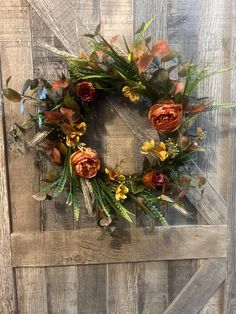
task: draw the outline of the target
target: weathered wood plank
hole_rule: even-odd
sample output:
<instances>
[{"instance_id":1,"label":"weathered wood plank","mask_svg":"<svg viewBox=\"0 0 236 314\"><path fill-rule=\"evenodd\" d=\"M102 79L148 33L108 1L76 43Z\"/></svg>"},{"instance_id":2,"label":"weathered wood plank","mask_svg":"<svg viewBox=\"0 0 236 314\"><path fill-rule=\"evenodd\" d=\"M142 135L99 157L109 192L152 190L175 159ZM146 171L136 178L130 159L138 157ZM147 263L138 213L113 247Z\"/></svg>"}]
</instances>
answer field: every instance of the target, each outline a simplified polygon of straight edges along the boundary
<instances>
[{"instance_id":1,"label":"weathered wood plank","mask_svg":"<svg viewBox=\"0 0 236 314\"><path fill-rule=\"evenodd\" d=\"M144 314L149 313L147 314L158 313L163 313L166 308L168 304L168 262L159 261L161 262L154 261L156 262L142 262L137 264L138 270L138 314Z\"/></svg>"},{"instance_id":2,"label":"weathered wood plank","mask_svg":"<svg viewBox=\"0 0 236 314\"><path fill-rule=\"evenodd\" d=\"M9 197L8 193L9 193L7 177L6 156L4 122L4 110L2 97L0 97L0 201L1 205L0 216L0 277L0 313L13 313L16 311L14 275L11 264L11 258L10 235L10 218ZM2 87L1 76L1 61L0 64L0 91Z\"/></svg>"},{"instance_id":3,"label":"weathered wood plank","mask_svg":"<svg viewBox=\"0 0 236 314\"><path fill-rule=\"evenodd\" d=\"M137 287L138 287L137 283L138 279L138 265L129 263L128 264L108 265L109 269L108 276L107 290L109 294L107 309L107 313L138 313L138 291ZM120 302L118 299L119 296Z\"/></svg>"},{"instance_id":4,"label":"weathered wood plank","mask_svg":"<svg viewBox=\"0 0 236 314\"><path fill-rule=\"evenodd\" d=\"M167 29L168 41L172 49L180 52L183 56L184 60L191 60L197 45L197 26L196 19L198 11L196 10L197 2L191 2L187 0L167 0ZM183 260L179 261L168 261L168 303L169 305L190 279L195 272L197 264L195 260ZM192 215L190 219L184 217L176 212L173 207L169 206L170 208L167 213L167 217L170 224L178 225L181 224L197 224L197 214L198 206L192 206L194 205L185 198L185 206Z\"/></svg>"},{"instance_id":5,"label":"weathered wood plank","mask_svg":"<svg viewBox=\"0 0 236 314\"><path fill-rule=\"evenodd\" d=\"M47 293L48 285L47 287L48 281L47 283L46 273L44 268L21 268L16 270L17 293L18 307L18 311L20 311L16 313L23 314L27 313L38 314L46 314L50 313L48 310L48 298Z\"/></svg>"},{"instance_id":6,"label":"weathered wood plank","mask_svg":"<svg viewBox=\"0 0 236 314\"><path fill-rule=\"evenodd\" d=\"M11 86L18 90L21 90L23 81L28 78L33 76L32 61L31 38L29 14L29 7L27 2L23 0L4 0L0 5L0 12L1 16L0 23L0 51L2 62L2 75L3 83L11 74L12 78ZM29 153L23 159L16 156L15 152L8 150L8 159L11 199L12 229L19 232L24 231L40 230L40 209L39 205L31 196L34 192L38 190L38 181L37 172L34 165L34 153ZM46 292L46 286L42 280L42 270L36 269L33 273L28 269L16 269L16 278L18 309L19 313L48 313L44 310L47 303ZM6 130L8 131L13 127L13 123L17 121L19 124L25 120L29 112L29 104L26 104L24 116L19 114L19 106L6 100L5 104L6 124ZM24 290L20 289L23 285L33 279L34 277L34 292L37 291L37 304L33 304L32 298L25 298L22 296L30 295L33 291L28 291L26 285Z\"/></svg>"},{"instance_id":7,"label":"weathered wood plank","mask_svg":"<svg viewBox=\"0 0 236 314\"><path fill-rule=\"evenodd\" d=\"M194 188L190 188L187 194L188 199L190 200L192 204L198 211L198 212L202 217L208 224L222 224L226 223L227 209L227 203L211 183L208 179L204 187L204 193L202 194L198 189ZM191 175L203 175L202 171L193 161L190 167L188 171L189 171Z\"/></svg>"},{"instance_id":8,"label":"weathered wood plank","mask_svg":"<svg viewBox=\"0 0 236 314\"><path fill-rule=\"evenodd\" d=\"M198 23L199 27L198 34L197 61L201 65L205 64L211 60L214 60L212 64L211 70L215 70L221 67L229 67L230 58L231 30L230 7L231 1L218 0L214 1L198 1ZM209 180L225 200L227 200L227 195L229 171L228 157L229 133L229 111L220 110L211 113L207 113L201 116L199 120L199 126L204 126L207 136L204 142L205 153L200 155L198 164ZM216 103L231 102L230 95L230 88L231 72L214 76L206 80L199 86L197 94L199 97L206 96L214 97ZM200 313L203 314L209 311L219 314L222 314L222 309L224 290L224 285L223 283L217 292L202 309ZM226 209L223 222L226 223L227 211ZM209 223L206 216L201 215Z\"/></svg>"},{"instance_id":9,"label":"weathered wood plank","mask_svg":"<svg viewBox=\"0 0 236 314\"><path fill-rule=\"evenodd\" d=\"M197 314L214 293L224 280L225 278L225 272L226 266L225 259L213 259L205 262L199 269L172 302L165 311L164 314Z\"/></svg>"},{"instance_id":10,"label":"weathered wood plank","mask_svg":"<svg viewBox=\"0 0 236 314\"><path fill-rule=\"evenodd\" d=\"M229 155L229 176L228 183L229 181L228 200L229 204L228 211L227 223L228 229L228 241L227 264L227 272L225 286L225 296L224 300L225 302L224 313L228 313L231 314L236 313L236 250L235 246L236 240L236 195L235 191L236 173L236 164L235 160L236 156L236 145L235 141L236 125L236 114L235 110L231 113L230 122L230 137L228 153ZM236 47L236 1L229 1L231 9L231 14L229 14L229 18L232 24L232 29L231 33L232 37L231 48L231 59L233 64L235 63ZM235 66L232 72L231 87L231 93L232 101L236 104L236 71Z\"/></svg>"},{"instance_id":11,"label":"weathered wood plank","mask_svg":"<svg viewBox=\"0 0 236 314\"><path fill-rule=\"evenodd\" d=\"M68 51L74 54L78 54L81 49L80 36L85 32L85 28L81 28L81 22L80 18L77 14L75 9L72 4L68 0L66 3L62 0L58 1L42 0L38 1L32 0L27 0L33 8L48 26L50 30L54 33Z\"/></svg>"},{"instance_id":12,"label":"weathered wood plank","mask_svg":"<svg viewBox=\"0 0 236 314\"><path fill-rule=\"evenodd\" d=\"M146 233L140 228L135 228L129 233L129 229L126 230L126 238L122 243L120 238L106 238L103 240L99 239L101 232L99 229L89 228L85 228L78 230L49 231L39 232L12 233L11 237L12 243L12 258L14 267L32 266L45 266L110 263L163 260L226 257L226 226L222 225L216 226L204 225L200 226L185 226L175 226L167 228L159 227L152 233Z\"/></svg>"}]
</instances>

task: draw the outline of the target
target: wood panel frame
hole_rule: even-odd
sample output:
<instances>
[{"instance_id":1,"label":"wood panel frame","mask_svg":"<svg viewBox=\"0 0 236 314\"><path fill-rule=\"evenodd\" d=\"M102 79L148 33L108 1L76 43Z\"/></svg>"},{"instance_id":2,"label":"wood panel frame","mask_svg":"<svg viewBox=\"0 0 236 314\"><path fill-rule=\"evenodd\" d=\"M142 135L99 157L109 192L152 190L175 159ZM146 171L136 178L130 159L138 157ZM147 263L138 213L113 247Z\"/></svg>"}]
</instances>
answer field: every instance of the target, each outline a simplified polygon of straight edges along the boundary
<instances>
[{"instance_id":1,"label":"wood panel frame","mask_svg":"<svg viewBox=\"0 0 236 314\"><path fill-rule=\"evenodd\" d=\"M209 183L206 184L206 198L202 197L191 190L188 195L189 199L199 211L202 216L211 226L201 226L171 227L168 229L158 228L154 234L145 234L147 243L142 242L143 234L143 230L136 229L131 231L130 236L130 242L126 243L122 243L121 251L125 258L118 256L115 242L111 243L106 240L97 240L92 247L104 252L99 259L86 251L87 246L91 245L93 239L98 239L101 230L88 229L73 231L67 231L25 232L11 234L12 256L13 267L32 267L78 265L86 264L147 261L147 257L140 253L145 252L145 245L154 247L157 243L161 245L164 242L169 244L168 250L156 251L152 250L153 255L150 260L155 261L174 259L190 259L205 258L209 259L203 265L194 275L189 282L170 305L166 309L165 313L190 313L197 313L216 290L223 281L225 277L226 235L226 219L227 205L224 201ZM40 1L28 0L28 1L49 27L61 41L64 46L71 52L76 53L80 47L76 40L71 44L70 40L67 36L68 29L60 22L64 20L59 18L58 13L60 12L50 7L50 2L46 1ZM191 309L188 308L188 299L190 295L195 304L191 304ZM68 2L66 12L70 15L73 10ZM59 249L57 252L53 251L52 243L57 243ZM191 241L195 241L195 248L191 247ZM6 186L5 174L3 172L3 178ZM206 276L210 279L205 283ZM78 246L82 248L78 253ZM84 233L90 236L85 238ZM45 252L42 259L41 253ZM5 230L9 235L9 229ZM194 166L196 171L200 170ZM202 292L199 294L199 287ZM120 116L123 113L119 111ZM107 254L111 253L111 257Z\"/></svg>"}]
</instances>

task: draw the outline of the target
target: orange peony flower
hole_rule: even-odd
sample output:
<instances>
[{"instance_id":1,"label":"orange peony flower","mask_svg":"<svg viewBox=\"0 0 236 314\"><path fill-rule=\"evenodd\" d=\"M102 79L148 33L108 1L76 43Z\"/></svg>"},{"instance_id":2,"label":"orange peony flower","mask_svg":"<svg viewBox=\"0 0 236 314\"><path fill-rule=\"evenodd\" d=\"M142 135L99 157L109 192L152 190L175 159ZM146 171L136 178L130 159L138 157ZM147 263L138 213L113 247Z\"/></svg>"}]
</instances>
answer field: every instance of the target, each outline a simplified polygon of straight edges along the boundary
<instances>
[{"instance_id":1,"label":"orange peony flower","mask_svg":"<svg viewBox=\"0 0 236 314\"><path fill-rule=\"evenodd\" d=\"M76 86L75 90L77 95L84 101L89 102L93 100L93 97L95 93L95 90L92 83L91 82L83 81L85 82L78 83Z\"/></svg>"},{"instance_id":2,"label":"orange peony flower","mask_svg":"<svg viewBox=\"0 0 236 314\"><path fill-rule=\"evenodd\" d=\"M74 152L71 156L71 164L72 164L77 175L84 178L91 178L95 176L96 176L97 172L100 168L101 163L99 159L96 151L89 148L85 149L87 150L82 151L78 151Z\"/></svg>"},{"instance_id":3,"label":"orange peony flower","mask_svg":"<svg viewBox=\"0 0 236 314\"><path fill-rule=\"evenodd\" d=\"M144 173L143 179L143 183L147 186L152 189L154 189L159 186L162 186L164 182L164 178L163 174L157 171L152 171L145 174Z\"/></svg>"},{"instance_id":4,"label":"orange peony flower","mask_svg":"<svg viewBox=\"0 0 236 314\"><path fill-rule=\"evenodd\" d=\"M181 104L175 104L172 100L168 100L161 104L156 104L151 107L149 113L148 117L155 129L160 133L167 134L176 131L180 126L182 121L183 113L183 109Z\"/></svg>"}]
</instances>

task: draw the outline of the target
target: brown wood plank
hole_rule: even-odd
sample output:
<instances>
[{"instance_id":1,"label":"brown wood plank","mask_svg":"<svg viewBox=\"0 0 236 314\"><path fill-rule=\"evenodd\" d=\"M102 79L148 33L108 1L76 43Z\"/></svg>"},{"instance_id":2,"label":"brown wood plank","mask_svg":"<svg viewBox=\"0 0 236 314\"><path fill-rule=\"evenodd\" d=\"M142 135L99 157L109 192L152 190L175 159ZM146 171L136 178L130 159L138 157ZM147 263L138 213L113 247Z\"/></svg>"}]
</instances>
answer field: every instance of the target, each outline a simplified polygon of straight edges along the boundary
<instances>
[{"instance_id":1,"label":"brown wood plank","mask_svg":"<svg viewBox=\"0 0 236 314\"><path fill-rule=\"evenodd\" d=\"M229 157L229 177L228 181L229 185L228 196L229 207L227 221L228 231L227 268L227 272L225 286L225 296L224 300L225 302L224 313L228 313L231 314L236 313L236 250L235 246L236 240L236 195L235 191L236 173L236 161L235 163L236 153L235 133L236 131L236 114L235 110L231 113L230 122L230 126L229 147L228 151ZM231 44L232 44L231 59L233 64L235 63L236 45L236 1L229 1L230 9L229 19L232 24L232 28L231 33L232 37ZM231 87L231 93L232 101L236 104L236 69L234 68L232 72Z\"/></svg>"},{"instance_id":2,"label":"brown wood plank","mask_svg":"<svg viewBox=\"0 0 236 314\"><path fill-rule=\"evenodd\" d=\"M212 296L224 280L226 267L225 259L213 259L205 262L193 276L190 280L172 302L165 311L164 314L197 314Z\"/></svg>"},{"instance_id":3,"label":"brown wood plank","mask_svg":"<svg viewBox=\"0 0 236 314\"><path fill-rule=\"evenodd\" d=\"M152 233L144 233L143 228L136 228L129 233L129 229L126 230L126 241L121 242L121 239L114 239L105 238L104 240L98 239L102 232L98 229L90 228L85 228L77 230L14 233L11 235L12 245L12 258L14 267L52 266L111 263L143 261L186 259L226 257L226 226L222 225L216 226L204 225L200 226L175 226L167 228L159 227Z\"/></svg>"},{"instance_id":4,"label":"brown wood plank","mask_svg":"<svg viewBox=\"0 0 236 314\"><path fill-rule=\"evenodd\" d=\"M17 293L18 307L18 311L20 311L16 313L23 314L27 313L38 314L48 314L48 304L47 299L48 301L47 288L48 290L47 282L46 273L44 268L20 268L16 270Z\"/></svg>"},{"instance_id":5,"label":"brown wood plank","mask_svg":"<svg viewBox=\"0 0 236 314\"><path fill-rule=\"evenodd\" d=\"M14 275L11 264L11 258L10 235L10 218L9 197L8 193L9 193L7 177L6 154L6 147L4 126L4 110L2 97L0 97L0 201L1 205L0 216L0 277L0 313L13 313L16 311L15 288ZM2 88L1 75L1 61L0 64L0 89Z\"/></svg>"}]
</instances>

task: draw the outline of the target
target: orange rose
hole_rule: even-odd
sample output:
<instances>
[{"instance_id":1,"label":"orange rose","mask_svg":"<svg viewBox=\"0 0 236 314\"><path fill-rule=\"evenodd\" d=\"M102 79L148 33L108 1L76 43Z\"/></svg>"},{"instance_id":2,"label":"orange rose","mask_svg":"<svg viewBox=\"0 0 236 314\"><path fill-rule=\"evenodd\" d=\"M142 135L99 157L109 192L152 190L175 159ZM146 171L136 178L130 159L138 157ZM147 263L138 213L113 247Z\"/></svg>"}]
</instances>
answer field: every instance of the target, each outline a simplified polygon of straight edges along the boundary
<instances>
[{"instance_id":1,"label":"orange rose","mask_svg":"<svg viewBox=\"0 0 236 314\"><path fill-rule=\"evenodd\" d=\"M159 186L162 186L164 182L164 178L163 174L157 171L152 171L145 174L144 173L143 179L143 183L147 186L152 189L154 189Z\"/></svg>"},{"instance_id":2,"label":"orange rose","mask_svg":"<svg viewBox=\"0 0 236 314\"><path fill-rule=\"evenodd\" d=\"M95 176L96 176L97 172L100 168L101 163L99 159L96 151L89 148L88 148L84 151L78 151L74 152L71 156L71 163L73 166L75 171L80 177L87 178L91 178Z\"/></svg>"},{"instance_id":3,"label":"orange rose","mask_svg":"<svg viewBox=\"0 0 236 314\"><path fill-rule=\"evenodd\" d=\"M165 103L153 105L150 109L148 117L155 129L159 132L164 134L173 132L177 130L180 126L182 121L183 113L183 109L181 104L176 104L172 101L171 100L163 102Z\"/></svg>"}]
</instances>

